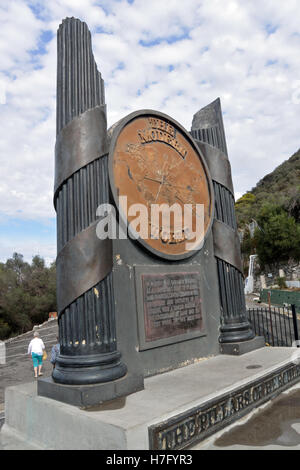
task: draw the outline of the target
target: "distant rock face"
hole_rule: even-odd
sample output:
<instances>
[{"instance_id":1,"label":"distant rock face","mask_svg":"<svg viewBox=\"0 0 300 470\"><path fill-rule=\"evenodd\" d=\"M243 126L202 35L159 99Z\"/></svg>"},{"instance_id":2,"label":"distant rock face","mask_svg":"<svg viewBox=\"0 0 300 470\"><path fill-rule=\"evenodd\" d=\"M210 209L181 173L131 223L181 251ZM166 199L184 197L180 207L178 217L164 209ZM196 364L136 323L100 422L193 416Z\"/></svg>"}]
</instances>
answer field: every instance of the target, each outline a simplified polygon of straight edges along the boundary
<instances>
[{"instance_id":1,"label":"distant rock face","mask_svg":"<svg viewBox=\"0 0 300 470\"><path fill-rule=\"evenodd\" d=\"M261 276L264 276L266 288L269 288L277 283L277 277L283 277L279 275L284 273L287 281L296 281L300 280L300 263L292 259L285 263L275 263L272 265L266 265L264 271L260 272L258 264L256 267L255 274L254 286L256 293L262 289L261 280Z\"/></svg>"},{"instance_id":2,"label":"distant rock face","mask_svg":"<svg viewBox=\"0 0 300 470\"><path fill-rule=\"evenodd\" d=\"M297 223L300 223L300 149L294 155L277 167L258 182L256 186L239 198L236 204L236 212L240 231L246 228L254 220L258 220L261 209L266 203L276 205L284 211L290 216L294 217ZM281 196L274 199L274 195Z\"/></svg>"}]
</instances>

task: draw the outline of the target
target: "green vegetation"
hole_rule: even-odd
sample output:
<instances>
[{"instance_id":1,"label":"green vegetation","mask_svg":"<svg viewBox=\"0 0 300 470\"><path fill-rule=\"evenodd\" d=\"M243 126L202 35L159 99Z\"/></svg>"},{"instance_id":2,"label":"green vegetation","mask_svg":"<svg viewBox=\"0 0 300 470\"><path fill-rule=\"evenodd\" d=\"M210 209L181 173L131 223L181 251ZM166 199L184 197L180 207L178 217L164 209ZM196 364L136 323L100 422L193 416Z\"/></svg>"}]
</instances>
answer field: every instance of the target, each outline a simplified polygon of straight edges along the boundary
<instances>
[{"instance_id":1,"label":"green vegetation","mask_svg":"<svg viewBox=\"0 0 300 470\"><path fill-rule=\"evenodd\" d=\"M286 282L286 278L284 277L278 277L276 281L278 286L279 286L279 289L286 289L287 287Z\"/></svg>"},{"instance_id":2,"label":"green vegetation","mask_svg":"<svg viewBox=\"0 0 300 470\"><path fill-rule=\"evenodd\" d=\"M45 266L45 261L39 256L33 257L31 265L24 261L22 254L14 253L13 257L4 263L0 263L0 339L2 340L15 335L21 334L31 329L35 324L39 324L47 320L50 311L56 311L56 272L54 263L49 267Z\"/></svg>"},{"instance_id":3,"label":"green vegetation","mask_svg":"<svg viewBox=\"0 0 300 470\"><path fill-rule=\"evenodd\" d=\"M292 157L277 168L270 174L266 176L249 192L241 197L236 203L236 211L239 229L243 232L242 253L247 257L251 254L258 254L261 266L291 259L300 260L300 150L292 156ZM254 233L250 234L250 224L255 221L256 228Z\"/></svg>"}]
</instances>

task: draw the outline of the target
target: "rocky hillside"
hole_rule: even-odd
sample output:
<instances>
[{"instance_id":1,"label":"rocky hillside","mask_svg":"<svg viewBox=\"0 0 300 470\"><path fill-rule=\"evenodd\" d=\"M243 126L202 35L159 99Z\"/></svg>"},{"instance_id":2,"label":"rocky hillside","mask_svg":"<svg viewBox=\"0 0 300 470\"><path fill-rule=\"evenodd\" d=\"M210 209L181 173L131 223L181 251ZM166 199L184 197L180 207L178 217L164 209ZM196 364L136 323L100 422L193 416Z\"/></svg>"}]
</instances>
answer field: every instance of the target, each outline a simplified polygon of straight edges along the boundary
<instances>
[{"instance_id":1,"label":"rocky hillside","mask_svg":"<svg viewBox=\"0 0 300 470\"><path fill-rule=\"evenodd\" d=\"M280 165L271 173L265 176L254 188L239 199L236 203L236 211L238 220L239 228L242 228L253 220L257 220L263 207L267 204L278 206L282 208L290 216L294 217L296 222L300 223L300 148L291 158Z\"/></svg>"},{"instance_id":2,"label":"rocky hillside","mask_svg":"<svg viewBox=\"0 0 300 470\"><path fill-rule=\"evenodd\" d=\"M247 269L247 262L250 254L257 254L262 268L267 264L269 265L280 262L284 262L292 259L298 261L300 260L300 149L291 158L279 166L271 173L267 175L250 191L241 197L236 203L236 211L239 229L242 241L242 252L244 256L244 268Z\"/></svg>"}]
</instances>

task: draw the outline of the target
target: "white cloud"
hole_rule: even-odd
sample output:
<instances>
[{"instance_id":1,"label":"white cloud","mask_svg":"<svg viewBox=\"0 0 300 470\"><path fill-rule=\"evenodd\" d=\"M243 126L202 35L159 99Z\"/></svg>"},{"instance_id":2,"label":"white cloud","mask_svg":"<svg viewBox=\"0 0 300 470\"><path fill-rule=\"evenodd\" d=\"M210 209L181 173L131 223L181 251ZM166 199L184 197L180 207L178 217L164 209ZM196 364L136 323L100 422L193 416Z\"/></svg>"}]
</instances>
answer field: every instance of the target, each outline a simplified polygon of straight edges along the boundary
<instances>
[{"instance_id":1,"label":"white cloud","mask_svg":"<svg viewBox=\"0 0 300 470\"><path fill-rule=\"evenodd\" d=\"M0 238L0 259L2 263L12 256L15 252L19 253L23 255L25 261L31 263L33 256L38 255L45 259L46 264L49 265L55 260L56 256L56 248L55 244L47 242L43 242L34 238L29 242L21 239L17 241L13 242L9 239L1 240Z\"/></svg>"},{"instance_id":2,"label":"white cloud","mask_svg":"<svg viewBox=\"0 0 300 470\"><path fill-rule=\"evenodd\" d=\"M22 0L1 1L0 10L0 39L1 69L14 72L18 66L24 67L30 59L30 50L35 48L39 35L43 25L34 15L28 6Z\"/></svg>"},{"instance_id":3,"label":"white cloud","mask_svg":"<svg viewBox=\"0 0 300 470\"><path fill-rule=\"evenodd\" d=\"M300 147L298 123L300 107L297 84L300 78L299 48L300 44L299 23L300 6L297 0L253 2L215 0L161 1L136 0L131 4L124 0L52 0L48 2L37 0L2 0L0 8L0 83L5 89L5 103L0 105L1 130L0 143L1 173L0 185L1 211L13 217L21 210L24 218L54 217L52 202L55 131L56 31L62 19L67 16L74 16L86 21L91 30L95 58L105 81L109 125L131 111L144 108L156 109L169 114L189 129L194 113L217 97L221 97L234 184L237 194L242 194L253 187L266 173L271 171ZM46 31L51 31L54 37L45 44L40 43Z\"/></svg>"}]
</instances>

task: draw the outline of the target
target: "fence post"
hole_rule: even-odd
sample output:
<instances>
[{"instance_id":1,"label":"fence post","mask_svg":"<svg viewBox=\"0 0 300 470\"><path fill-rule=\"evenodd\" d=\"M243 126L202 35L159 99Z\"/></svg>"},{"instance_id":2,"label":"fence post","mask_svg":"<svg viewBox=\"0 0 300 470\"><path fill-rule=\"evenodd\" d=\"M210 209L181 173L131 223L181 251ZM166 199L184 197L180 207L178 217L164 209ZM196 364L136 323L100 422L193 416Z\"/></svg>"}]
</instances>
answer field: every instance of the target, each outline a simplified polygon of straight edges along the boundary
<instances>
[{"instance_id":1,"label":"fence post","mask_svg":"<svg viewBox=\"0 0 300 470\"><path fill-rule=\"evenodd\" d=\"M292 310L293 322L294 326L294 330L295 340L298 348L300 347L299 342L298 326L297 322L297 318L296 307L294 303L293 305L291 305Z\"/></svg>"}]
</instances>

